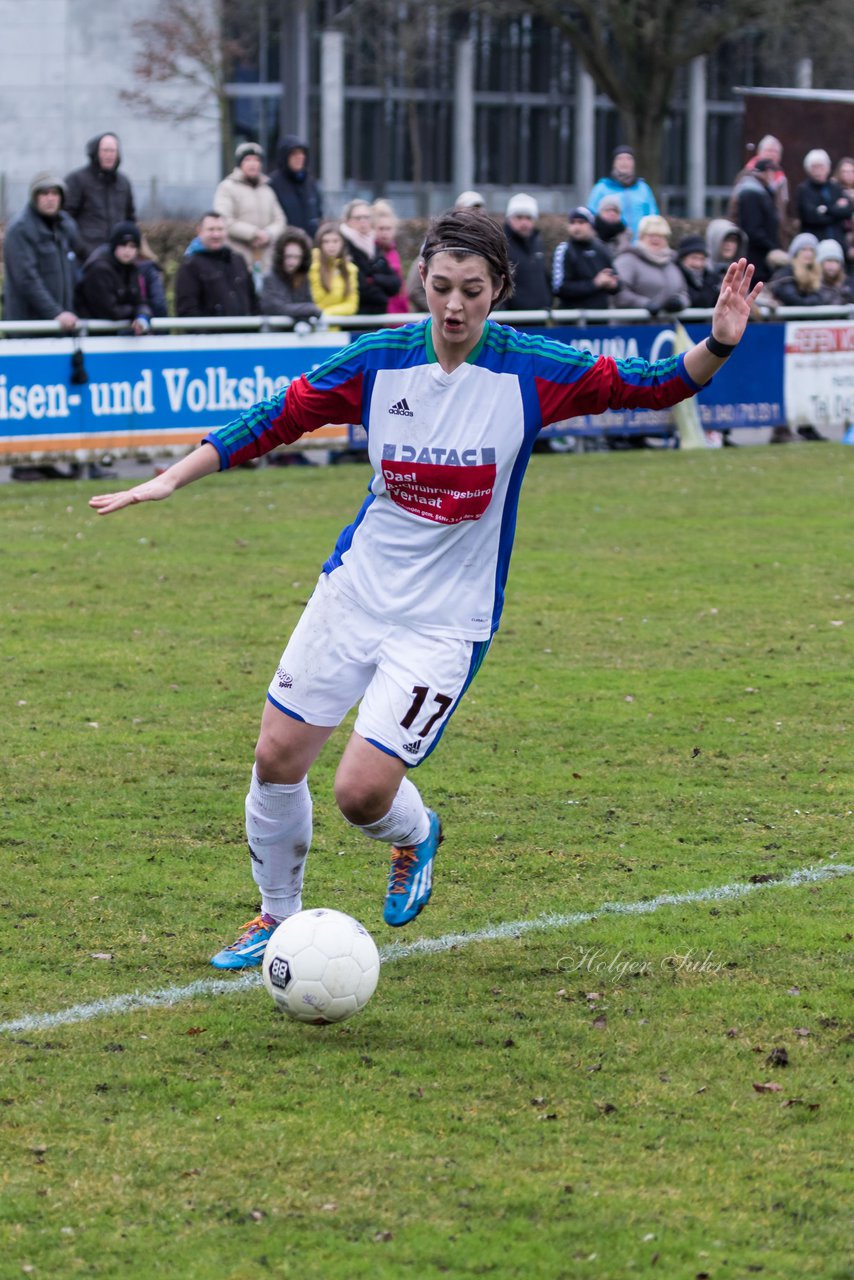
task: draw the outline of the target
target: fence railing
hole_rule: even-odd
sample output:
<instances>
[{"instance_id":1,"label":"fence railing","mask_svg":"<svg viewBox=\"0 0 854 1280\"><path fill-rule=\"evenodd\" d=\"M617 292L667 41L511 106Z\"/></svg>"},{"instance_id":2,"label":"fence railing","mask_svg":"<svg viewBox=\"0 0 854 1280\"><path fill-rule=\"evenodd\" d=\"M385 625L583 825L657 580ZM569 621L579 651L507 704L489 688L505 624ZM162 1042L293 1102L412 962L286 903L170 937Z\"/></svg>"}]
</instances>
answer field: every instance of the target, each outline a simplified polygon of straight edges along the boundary
<instances>
[{"instance_id":1,"label":"fence railing","mask_svg":"<svg viewBox=\"0 0 854 1280\"><path fill-rule=\"evenodd\" d=\"M293 319L285 316L180 317L153 318L150 322L151 334L294 333L304 338L333 330L356 331L393 327L426 319L427 313L337 316L319 322ZM607 327L628 324L649 324L653 318L645 308L612 308L604 310L587 310L579 308L492 312L492 316L497 322L518 327L586 326ZM63 329L56 321L0 321L0 337L76 337L121 335L130 332L127 322L82 319L74 330ZM771 307L763 305L757 309L753 322L834 319L854 320L853 304L848 306L794 307ZM677 313L662 313L654 318L659 322L677 319L685 325L711 320L713 309L687 308Z\"/></svg>"},{"instance_id":2,"label":"fence railing","mask_svg":"<svg viewBox=\"0 0 854 1280\"><path fill-rule=\"evenodd\" d=\"M95 459L103 455L174 454L194 446L210 428L222 426L257 401L268 397L348 343L354 332L400 325L424 316L337 316L330 325L295 322L289 317L167 318L153 321L150 336L132 337L121 324L89 320L71 335L54 322L17 322L0 325L0 461L11 463L58 459ZM854 307L781 308L751 323L725 371L697 394L701 425L709 432L746 427L846 426L854 420ZM542 331L597 354L653 361L675 350L674 318L637 309L586 311L579 309L494 312L495 319L523 329ZM625 433L674 435L670 411L626 410L579 418L547 432L590 437ZM365 446L365 433L358 424L331 424L313 433L297 447L356 448ZM708 334L712 311L690 308L678 316L695 342Z\"/></svg>"}]
</instances>

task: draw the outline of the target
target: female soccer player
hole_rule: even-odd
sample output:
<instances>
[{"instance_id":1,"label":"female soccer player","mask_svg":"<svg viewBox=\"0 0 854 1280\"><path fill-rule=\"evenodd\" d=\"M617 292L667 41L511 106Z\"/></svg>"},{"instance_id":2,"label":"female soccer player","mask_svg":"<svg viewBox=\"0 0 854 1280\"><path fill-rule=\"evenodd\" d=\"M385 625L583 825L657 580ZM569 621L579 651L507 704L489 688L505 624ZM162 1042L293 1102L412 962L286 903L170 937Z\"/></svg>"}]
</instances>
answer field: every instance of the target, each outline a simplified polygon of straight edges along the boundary
<instances>
[{"instance_id":1,"label":"female soccer player","mask_svg":"<svg viewBox=\"0 0 854 1280\"><path fill-rule=\"evenodd\" d=\"M329 422L363 423L374 474L357 517L341 533L268 688L246 807L246 825L253 877L261 892L261 914L211 961L220 970L258 966L275 924L300 909L303 873L312 833L312 805L306 774L323 746L352 706L359 702L357 721L337 768L334 795L345 820L393 849L383 918L394 927L410 922L430 900L434 856L443 835L438 815L426 807L408 772L432 752L479 667L500 620L522 477L540 428L578 414L630 407L664 408L692 395L714 375L742 335L759 285L751 289L753 270L743 259L728 269L713 316L712 335L685 354L651 363L600 357L495 323L488 315L512 283L502 228L479 209L462 209L435 218L422 248L421 268L431 319L362 336L278 393L207 436L197 449L161 475L124 492L95 496L90 503L101 515L144 501L159 500L209 473L242 464Z\"/></svg>"}]
</instances>

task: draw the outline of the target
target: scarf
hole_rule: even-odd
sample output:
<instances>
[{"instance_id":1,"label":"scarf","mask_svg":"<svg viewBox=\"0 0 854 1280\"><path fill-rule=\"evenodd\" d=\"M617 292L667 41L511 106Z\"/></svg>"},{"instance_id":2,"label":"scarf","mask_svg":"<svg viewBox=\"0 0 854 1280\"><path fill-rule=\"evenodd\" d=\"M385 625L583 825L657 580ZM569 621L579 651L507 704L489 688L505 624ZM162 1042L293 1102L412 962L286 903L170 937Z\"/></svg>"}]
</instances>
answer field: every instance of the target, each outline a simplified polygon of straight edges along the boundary
<instances>
[{"instance_id":1,"label":"scarf","mask_svg":"<svg viewBox=\"0 0 854 1280\"><path fill-rule=\"evenodd\" d=\"M372 233L364 234L353 229L343 222L339 229L343 237L358 250L372 260L377 256L375 239Z\"/></svg>"},{"instance_id":2,"label":"scarf","mask_svg":"<svg viewBox=\"0 0 854 1280\"><path fill-rule=\"evenodd\" d=\"M663 266L674 260L674 256L672 250L668 247L656 251L644 244L639 242L635 247L647 261L658 266Z\"/></svg>"}]
</instances>

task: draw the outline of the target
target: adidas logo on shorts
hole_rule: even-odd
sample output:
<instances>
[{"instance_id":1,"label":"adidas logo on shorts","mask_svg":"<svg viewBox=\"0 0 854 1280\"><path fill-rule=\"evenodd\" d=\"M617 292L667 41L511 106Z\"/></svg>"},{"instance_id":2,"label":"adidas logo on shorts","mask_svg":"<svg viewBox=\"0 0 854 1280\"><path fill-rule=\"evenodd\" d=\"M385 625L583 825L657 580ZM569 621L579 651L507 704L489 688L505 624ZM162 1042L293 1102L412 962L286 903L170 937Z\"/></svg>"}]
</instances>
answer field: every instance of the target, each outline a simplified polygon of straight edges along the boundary
<instances>
[{"instance_id":1,"label":"adidas logo on shorts","mask_svg":"<svg viewBox=\"0 0 854 1280\"><path fill-rule=\"evenodd\" d=\"M410 754L414 755L419 753L421 745L421 741L416 741L404 744L403 745L403 750Z\"/></svg>"},{"instance_id":2,"label":"adidas logo on shorts","mask_svg":"<svg viewBox=\"0 0 854 1280\"><path fill-rule=\"evenodd\" d=\"M404 398L389 407L388 412L391 415L414 417L413 413L409 408L406 398Z\"/></svg>"}]
</instances>

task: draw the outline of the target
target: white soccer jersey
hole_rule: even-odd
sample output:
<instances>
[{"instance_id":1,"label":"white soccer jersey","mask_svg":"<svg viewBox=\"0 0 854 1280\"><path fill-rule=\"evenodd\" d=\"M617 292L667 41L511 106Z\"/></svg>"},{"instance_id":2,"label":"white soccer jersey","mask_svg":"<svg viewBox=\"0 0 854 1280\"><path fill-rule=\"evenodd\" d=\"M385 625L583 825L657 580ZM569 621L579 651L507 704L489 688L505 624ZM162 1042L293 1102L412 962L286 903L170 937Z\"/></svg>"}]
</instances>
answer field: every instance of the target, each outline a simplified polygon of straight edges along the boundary
<instances>
[{"instance_id":1,"label":"white soccer jersey","mask_svg":"<svg viewBox=\"0 0 854 1280\"><path fill-rule=\"evenodd\" d=\"M282 392L205 438L219 450L223 466L236 465L331 421L361 422L366 429L373 476L366 499L353 522L344 529L324 567L342 591L370 613L426 633L485 640L498 627L514 533L520 487L536 436L542 427L575 414L629 407L663 408L697 391L680 356L653 363L596 358L569 346L487 322L482 339L465 363L449 374L435 360L429 321L363 336Z\"/></svg>"}]
</instances>

